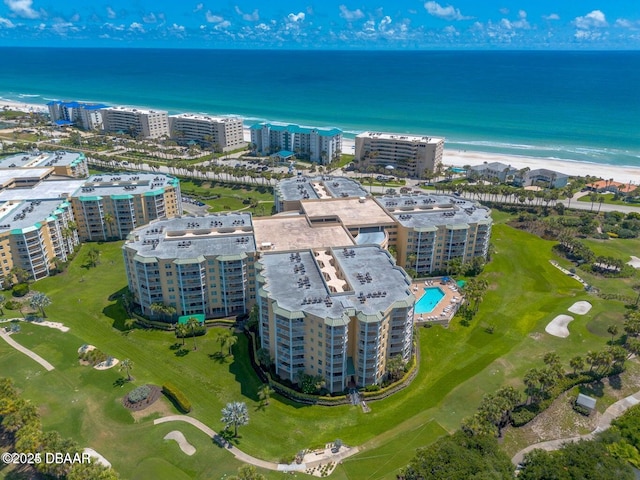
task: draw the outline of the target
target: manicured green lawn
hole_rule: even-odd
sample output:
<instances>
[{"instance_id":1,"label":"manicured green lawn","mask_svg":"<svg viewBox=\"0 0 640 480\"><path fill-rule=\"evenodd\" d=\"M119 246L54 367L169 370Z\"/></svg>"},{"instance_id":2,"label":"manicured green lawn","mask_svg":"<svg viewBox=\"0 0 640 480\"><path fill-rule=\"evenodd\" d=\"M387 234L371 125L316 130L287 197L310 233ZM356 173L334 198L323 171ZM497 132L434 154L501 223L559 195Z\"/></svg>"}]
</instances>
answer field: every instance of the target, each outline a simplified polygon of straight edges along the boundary
<instances>
[{"instance_id":1,"label":"manicured green lawn","mask_svg":"<svg viewBox=\"0 0 640 480\"><path fill-rule=\"evenodd\" d=\"M255 201L259 202L258 207L249 211L257 215L270 215L273 204L273 193L271 187L265 186L259 186L251 187L239 184L235 185L222 184L211 181L206 181L183 178L181 178L181 191L184 195L199 198L210 207L210 211L214 212L233 211L244 209L249 210L249 203L243 203L243 201ZM215 199L204 199L211 196L219 196Z\"/></svg>"},{"instance_id":2,"label":"manicured green lawn","mask_svg":"<svg viewBox=\"0 0 640 480\"><path fill-rule=\"evenodd\" d=\"M255 456L275 461L340 438L348 445L362 445L364 450L341 465L332 478L364 479L393 478L419 447L458 427L462 418L473 413L483 395L506 383L518 385L525 370L539 365L545 352L555 350L565 362L573 355L602 347L608 338L605 325L624 311L619 302L606 302L585 293L580 284L550 265L552 243L498 223L494 228L495 259L484 270L490 286L476 318L468 328L455 322L448 328L420 328L417 333L421 348L420 373L410 387L382 401L370 403L372 411L366 414L357 406L315 407L297 405L276 396L266 408L259 408L257 392L260 385L245 356L246 338L241 334L231 357L217 359L219 329L210 329L206 336L197 338L198 350L187 338L188 355L176 356L172 347L177 341L171 333L148 330L123 331L125 313L118 301L126 286L120 243L96 244L102 253L97 268L83 268L88 248L84 246L65 274L40 281L32 288L47 293L54 302L47 310L48 316L72 328L68 333L26 324L15 339L53 363L57 370L47 372L23 355L0 342L0 370L13 377L26 396L40 406L45 428L53 428L104 455L125 478L149 478L159 471L157 478L216 478L235 472L239 464L229 453L213 445L205 435L186 424L178 423L154 426L149 418L136 423L120 403L122 396L139 384L172 382L186 394L194 407L190 415L221 431L220 410L228 401L246 401L250 414L250 424L240 428L238 447ZM100 372L78 364L76 350L86 342L119 359L132 359L134 383L119 387L117 381L123 374L114 369ZM593 314L577 319L570 325L571 335L565 340L544 334L546 324L579 299L594 303ZM183 431L199 452L188 458L172 443L161 438L173 429ZM283 478L283 473L266 472L269 478ZM493 335L484 331L487 324L496 326Z\"/></svg>"}]
</instances>

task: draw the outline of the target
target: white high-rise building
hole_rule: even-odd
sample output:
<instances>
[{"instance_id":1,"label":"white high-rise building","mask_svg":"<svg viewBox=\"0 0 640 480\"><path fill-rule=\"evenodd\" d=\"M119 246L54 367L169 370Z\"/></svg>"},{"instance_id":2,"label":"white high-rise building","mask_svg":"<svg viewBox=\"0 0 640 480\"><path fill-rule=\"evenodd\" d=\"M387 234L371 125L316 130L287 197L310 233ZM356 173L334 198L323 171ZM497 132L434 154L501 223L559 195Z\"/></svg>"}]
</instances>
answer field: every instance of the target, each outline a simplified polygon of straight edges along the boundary
<instances>
[{"instance_id":1,"label":"white high-rise building","mask_svg":"<svg viewBox=\"0 0 640 480\"><path fill-rule=\"evenodd\" d=\"M150 138L158 138L164 136L169 136L169 131L168 112L159 110L151 110L129 107L118 106L120 107L109 107L102 110L103 122L103 127L106 132L115 133L119 132Z\"/></svg>"},{"instance_id":2,"label":"white high-rise building","mask_svg":"<svg viewBox=\"0 0 640 480\"><path fill-rule=\"evenodd\" d=\"M243 136L243 123L241 118L237 117L216 117L204 115L199 115L184 113L182 114L169 116L169 128L171 137L178 140L190 140L209 143L207 144L216 145L223 151L228 151L245 147L246 143Z\"/></svg>"},{"instance_id":3,"label":"white high-rise building","mask_svg":"<svg viewBox=\"0 0 640 480\"><path fill-rule=\"evenodd\" d=\"M67 102L57 100L47 103L48 108L52 124L59 125L68 125L72 124L84 130L102 130L103 126L102 111L107 106L102 104L91 104L73 101Z\"/></svg>"},{"instance_id":4,"label":"white high-rise building","mask_svg":"<svg viewBox=\"0 0 640 480\"><path fill-rule=\"evenodd\" d=\"M251 126L251 140L259 154L272 154L282 151L290 152L302 158L307 158L311 161L322 164L328 164L340 155L342 148L342 131L336 128L326 130L322 129L301 127L297 125L280 125L265 123L261 123Z\"/></svg>"}]
</instances>

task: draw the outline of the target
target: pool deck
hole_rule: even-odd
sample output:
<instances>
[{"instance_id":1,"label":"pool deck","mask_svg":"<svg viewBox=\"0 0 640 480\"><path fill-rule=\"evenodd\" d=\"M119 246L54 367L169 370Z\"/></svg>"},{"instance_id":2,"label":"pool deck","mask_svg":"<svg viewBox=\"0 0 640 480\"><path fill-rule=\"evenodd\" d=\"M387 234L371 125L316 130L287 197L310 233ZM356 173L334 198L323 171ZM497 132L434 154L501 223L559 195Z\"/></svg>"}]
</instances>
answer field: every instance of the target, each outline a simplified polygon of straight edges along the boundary
<instances>
[{"instance_id":1,"label":"pool deck","mask_svg":"<svg viewBox=\"0 0 640 480\"><path fill-rule=\"evenodd\" d=\"M412 290L417 299L421 298L427 288L439 287L445 295L430 313L414 314L414 322L417 324L435 324L447 326L459 307L463 297L459 287L453 280L443 284L441 277L435 277L413 282L412 286Z\"/></svg>"}]
</instances>

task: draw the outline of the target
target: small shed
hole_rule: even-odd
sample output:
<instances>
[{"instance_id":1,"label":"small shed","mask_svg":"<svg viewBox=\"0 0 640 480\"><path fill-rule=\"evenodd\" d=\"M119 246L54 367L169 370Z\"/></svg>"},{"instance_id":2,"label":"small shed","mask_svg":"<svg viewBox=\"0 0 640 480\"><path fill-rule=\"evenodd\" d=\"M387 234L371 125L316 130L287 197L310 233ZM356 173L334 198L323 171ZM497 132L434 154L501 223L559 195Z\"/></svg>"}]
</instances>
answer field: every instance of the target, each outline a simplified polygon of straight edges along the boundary
<instances>
[{"instance_id":1,"label":"small shed","mask_svg":"<svg viewBox=\"0 0 640 480\"><path fill-rule=\"evenodd\" d=\"M582 394L578 394L578 396L576 400L576 404L587 409L591 412L595 409L596 403L596 399L586 395Z\"/></svg>"}]
</instances>

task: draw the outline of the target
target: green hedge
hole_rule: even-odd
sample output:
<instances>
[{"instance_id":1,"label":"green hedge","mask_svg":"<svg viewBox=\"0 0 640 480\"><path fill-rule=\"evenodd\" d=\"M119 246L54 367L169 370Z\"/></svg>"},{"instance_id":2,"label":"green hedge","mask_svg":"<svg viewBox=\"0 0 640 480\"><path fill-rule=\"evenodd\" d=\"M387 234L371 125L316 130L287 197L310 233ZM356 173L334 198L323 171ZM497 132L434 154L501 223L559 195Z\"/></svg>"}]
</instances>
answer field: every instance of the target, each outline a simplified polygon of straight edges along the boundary
<instances>
[{"instance_id":1,"label":"green hedge","mask_svg":"<svg viewBox=\"0 0 640 480\"><path fill-rule=\"evenodd\" d=\"M22 297L26 295L29 292L30 288L28 284L26 283L20 283L22 284L15 285L12 290L12 295L16 297Z\"/></svg>"},{"instance_id":2,"label":"green hedge","mask_svg":"<svg viewBox=\"0 0 640 480\"><path fill-rule=\"evenodd\" d=\"M191 404L184 394L179 390L173 384L167 383L162 386L163 393L175 404L178 409L185 413L189 413L191 410Z\"/></svg>"}]
</instances>

